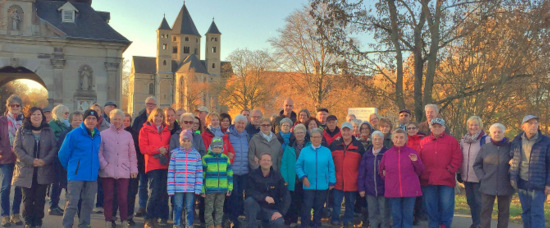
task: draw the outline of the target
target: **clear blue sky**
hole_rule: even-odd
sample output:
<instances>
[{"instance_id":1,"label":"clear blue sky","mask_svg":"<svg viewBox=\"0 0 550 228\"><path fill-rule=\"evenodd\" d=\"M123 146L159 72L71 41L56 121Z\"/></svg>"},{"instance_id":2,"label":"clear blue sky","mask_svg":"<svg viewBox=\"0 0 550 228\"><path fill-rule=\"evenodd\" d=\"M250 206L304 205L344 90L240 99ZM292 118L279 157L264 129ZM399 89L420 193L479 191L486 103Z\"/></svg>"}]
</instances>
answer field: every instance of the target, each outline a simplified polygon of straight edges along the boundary
<instances>
[{"instance_id":1,"label":"clear blue sky","mask_svg":"<svg viewBox=\"0 0 550 228\"><path fill-rule=\"evenodd\" d=\"M222 35L221 46L221 57L223 61L234 49L245 48L253 50L271 48L267 40L277 35L277 29L282 28L286 17L296 10L301 9L304 5L308 4L308 0L187 0L185 3L202 38L202 53L204 53L204 36L212 21L213 16ZM156 56L156 29L160 26L164 13L171 28L183 4L184 0L93 0L92 7L99 11L107 11L111 13L110 25L120 33L133 42L122 56L129 59L133 56Z\"/></svg>"}]
</instances>

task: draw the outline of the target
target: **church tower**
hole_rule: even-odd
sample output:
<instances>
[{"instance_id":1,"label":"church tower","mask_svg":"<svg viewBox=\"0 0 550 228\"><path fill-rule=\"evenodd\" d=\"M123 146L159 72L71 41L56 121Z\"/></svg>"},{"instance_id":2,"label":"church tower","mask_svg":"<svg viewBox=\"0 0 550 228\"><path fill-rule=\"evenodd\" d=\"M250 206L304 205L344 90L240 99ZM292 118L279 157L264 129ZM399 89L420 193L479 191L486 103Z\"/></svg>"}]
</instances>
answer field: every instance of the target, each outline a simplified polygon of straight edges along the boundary
<instances>
[{"instance_id":1,"label":"church tower","mask_svg":"<svg viewBox=\"0 0 550 228\"><path fill-rule=\"evenodd\" d=\"M189 55L194 54L200 59L200 46L201 36L198 31L189 13L185 4L184 4L179 13L172 27L172 58L179 63L186 59Z\"/></svg>"},{"instance_id":2,"label":"church tower","mask_svg":"<svg viewBox=\"0 0 550 228\"><path fill-rule=\"evenodd\" d=\"M221 50L220 46L221 42L221 34L213 20L206 34L206 48L205 53L206 67L209 74L214 75L221 75L221 65L220 54Z\"/></svg>"},{"instance_id":3,"label":"church tower","mask_svg":"<svg viewBox=\"0 0 550 228\"><path fill-rule=\"evenodd\" d=\"M172 30L164 17L161 24L157 30L157 49L156 64L155 87L155 95L158 99L159 105L160 107L169 106L172 102L173 83L174 77L172 71L172 66L171 43L170 39Z\"/></svg>"}]
</instances>

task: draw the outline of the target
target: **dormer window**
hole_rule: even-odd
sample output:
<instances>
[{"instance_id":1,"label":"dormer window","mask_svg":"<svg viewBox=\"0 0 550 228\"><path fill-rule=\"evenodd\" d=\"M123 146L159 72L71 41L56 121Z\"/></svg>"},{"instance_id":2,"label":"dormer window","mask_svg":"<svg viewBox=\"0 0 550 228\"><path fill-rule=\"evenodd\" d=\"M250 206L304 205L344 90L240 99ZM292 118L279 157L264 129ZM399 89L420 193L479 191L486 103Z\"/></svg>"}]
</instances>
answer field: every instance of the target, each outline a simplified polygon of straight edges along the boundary
<instances>
[{"instance_id":1,"label":"dormer window","mask_svg":"<svg viewBox=\"0 0 550 228\"><path fill-rule=\"evenodd\" d=\"M67 23L75 23L76 15L76 14L78 11L78 9L73 5L69 2L67 2L57 10L61 12L61 18L62 22Z\"/></svg>"}]
</instances>

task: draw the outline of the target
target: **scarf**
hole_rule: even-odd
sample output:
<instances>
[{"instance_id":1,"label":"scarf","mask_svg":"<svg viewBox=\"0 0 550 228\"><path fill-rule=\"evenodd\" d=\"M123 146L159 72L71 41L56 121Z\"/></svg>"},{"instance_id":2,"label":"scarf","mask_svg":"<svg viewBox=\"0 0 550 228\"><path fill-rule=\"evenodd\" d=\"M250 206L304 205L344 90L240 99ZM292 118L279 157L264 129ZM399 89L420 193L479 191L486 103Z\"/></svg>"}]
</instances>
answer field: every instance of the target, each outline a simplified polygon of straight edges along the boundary
<instances>
[{"instance_id":1,"label":"scarf","mask_svg":"<svg viewBox=\"0 0 550 228\"><path fill-rule=\"evenodd\" d=\"M62 121L64 123L66 127L70 127L70 123L69 120L65 119Z\"/></svg>"},{"instance_id":2,"label":"scarf","mask_svg":"<svg viewBox=\"0 0 550 228\"><path fill-rule=\"evenodd\" d=\"M262 137L268 141L266 142L270 142L271 141L273 137L273 133L271 131L269 135L267 135L260 131L261 132L259 132Z\"/></svg>"},{"instance_id":3,"label":"scarf","mask_svg":"<svg viewBox=\"0 0 550 228\"><path fill-rule=\"evenodd\" d=\"M373 147L372 152L374 156L377 156L382 149L382 148L375 150Z\"/></svg>"},{"instance_id":4,"label":"scarf","mask_svg":"<svg viewBox=\"0 0 550 228\"><path fill-rule=\"evenodd\" d=\"M491 137L491 142L497 146L500 146L508 141L508 140L506 137L502 139L502 140L498 142L494 141Z\"/></svg>"},{"instance_id":5,"label":"scarf","mask_svg":"<svg viewBox=\"0 0 550 228\"><path fill-rule=\"evenodd\" d=\"M465 140L463 141L470 144L476 142L481 136L485 135L485 134L483 130L480 130L480 131L473 135L471 135L468 133L467 132L463 138Z\"/></svg>"},{"instance_id":6,"label":"scarf","mask_svg":"<svg viewBox=\"0 0 550 228\"><path fill-rule=\"evenodd\" d=\"M215 137L223 137L224 135L224 133L222 131L220 126L216 127L216 128L210 125L208 125L208 130L209 130L213 133Z\"/></svg>"},{"instance_id":7,"label":"scarf","mask_svg":"<svg viewBox=\"0 0 550 228\"><path fill-rule=\"evenodd\" d=\"M22 120L19 118L15 116L10 112L8 112L6 116L7 116L8 120L8 129L10 145L13 146L13 144L15 137L17 129L19 129L20 128L22 124Z\"/></svg>"},{"instance_id":8,"label":"scarf","mask_svg":"<svg viewBox=\"0 0 550 228\"><path fill-rule=\"evenodd\" d=\"M281 131L280 134L282 136L284 143L285 146L289 144L289 140L291 135L291 132L286 133L286 134ZM284 147L283 150L284 152Z\"/></svg>"}]
</instances>

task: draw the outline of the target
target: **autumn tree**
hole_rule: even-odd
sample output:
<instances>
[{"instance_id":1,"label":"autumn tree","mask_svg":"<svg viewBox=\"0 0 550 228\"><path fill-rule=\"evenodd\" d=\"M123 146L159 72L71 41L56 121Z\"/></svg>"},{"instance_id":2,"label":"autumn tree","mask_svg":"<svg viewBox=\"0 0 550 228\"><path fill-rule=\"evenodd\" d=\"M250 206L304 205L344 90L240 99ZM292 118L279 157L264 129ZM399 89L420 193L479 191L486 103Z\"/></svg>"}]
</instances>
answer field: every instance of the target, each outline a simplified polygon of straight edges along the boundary
<instances>
[{"instance_id":1,"label":"autumn tree","mask_svg":"<svg viewBox=\"0 0 550 228\"><path fill-rule=\"evenodd\" d=\"M335 69L338 58L338 56L330 52L328 45L321 37L317 31L317 26L315 20L309 13L311 9L309 6L294 12L286 18L284 27L278 30L278 36L268 40L276 52L274 54L281 66L282 70L290 73L287 78L293 82L293 88L301 92L309 98L316 108L326 105L325 100L329 95L333 80L338 77L338 73Z\"/></svg>"},{"instance_id":2,"label":"autumn tree","mask_svg":"<svg viewBox=\"0 0 550 228\"><path fill-rule=\"evenodd\" d=\"M226 79L225 88L222 89L219 96L219 102L235 110L252 109L260 107L265 103L275 98L272 93L273 80L266 76L266 73L277 69L277 65L268 52L260 50L236 49L226 59L231 62L232 70L231 75L223 75Z\"/></svg>"}]
</instances>

